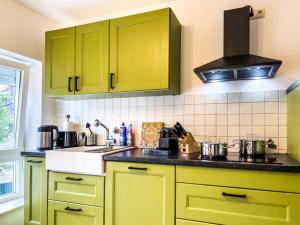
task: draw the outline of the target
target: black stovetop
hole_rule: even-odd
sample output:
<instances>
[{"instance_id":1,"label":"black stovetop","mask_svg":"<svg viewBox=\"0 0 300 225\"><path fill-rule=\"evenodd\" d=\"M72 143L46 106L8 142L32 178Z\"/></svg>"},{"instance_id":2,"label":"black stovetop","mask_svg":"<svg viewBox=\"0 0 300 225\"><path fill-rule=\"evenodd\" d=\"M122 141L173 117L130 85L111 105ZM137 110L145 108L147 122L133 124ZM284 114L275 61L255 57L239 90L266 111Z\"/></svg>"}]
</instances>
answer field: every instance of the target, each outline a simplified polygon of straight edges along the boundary
<instances>
[{"instance_id":1,"label":"black stovetop","mask_svg":"<svg viewBox=\"0 0 300 225\"><path fill-rule=\"evenodd\" d=\"M242 156L238 154L230 154L225 158L213 158L207 159L209 158L204 158L200 155L198 158L198 160L215 161L232 162L251 163L270 164L283 164L278 157L275 156L277 155L266 155L253 157L249 156Z\"/></svg>"}]
</instances>

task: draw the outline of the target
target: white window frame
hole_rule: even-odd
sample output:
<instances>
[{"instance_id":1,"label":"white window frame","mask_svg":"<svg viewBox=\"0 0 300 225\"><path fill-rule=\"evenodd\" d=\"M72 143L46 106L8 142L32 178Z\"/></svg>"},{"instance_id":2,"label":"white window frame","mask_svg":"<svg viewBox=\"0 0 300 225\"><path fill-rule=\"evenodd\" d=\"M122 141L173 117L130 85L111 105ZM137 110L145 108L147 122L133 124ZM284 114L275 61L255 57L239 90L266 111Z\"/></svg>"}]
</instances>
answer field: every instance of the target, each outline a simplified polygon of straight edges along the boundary
<instances>
[{"instance_id":1,"label":"white window frame","mask_svg":"<svg viewBox=\"0 0 300 225\"><path fill-rule=\"evenodd\" d=\"M15 199L23 197L24 193L24 179L23 160L21 156L20 157L20 152L24 150L24 134L25 130L24 128L26 112L26 103L24 104L25 100L26 101L28 85L29 65L16 60L5 57L0 56L0 66L8 67L14 69L21 71L21 76L19 92L18 103L18 109L16 121L16 133L15 148L9 148L6 150L0 150L0 162L4 162L15 161L15 193L4 196L0 198L0 203L2 203Z\"/></svg>"}]
</instances>

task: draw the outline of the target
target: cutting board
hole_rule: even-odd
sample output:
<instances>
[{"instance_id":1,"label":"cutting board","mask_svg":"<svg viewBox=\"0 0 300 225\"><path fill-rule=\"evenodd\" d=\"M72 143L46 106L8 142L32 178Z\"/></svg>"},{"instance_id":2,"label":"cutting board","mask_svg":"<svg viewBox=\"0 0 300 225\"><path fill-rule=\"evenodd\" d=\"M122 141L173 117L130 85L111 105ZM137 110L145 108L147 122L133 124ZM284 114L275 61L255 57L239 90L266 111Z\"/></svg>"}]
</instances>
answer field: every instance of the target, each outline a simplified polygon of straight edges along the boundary
<instances>
[{"instance_id":1,"label":"cutting board","mask_svg":"<svg viewBox=\"0 0 300 225\"><path fill-rule=\"evenodd\" d=\"M159 133L160 129L164 127L164 123L162 122L144 122L142 123L141 136L141 140L140 147L143 148L154 148L158 147L159 141Z\"/></svg>"}]
</instances>

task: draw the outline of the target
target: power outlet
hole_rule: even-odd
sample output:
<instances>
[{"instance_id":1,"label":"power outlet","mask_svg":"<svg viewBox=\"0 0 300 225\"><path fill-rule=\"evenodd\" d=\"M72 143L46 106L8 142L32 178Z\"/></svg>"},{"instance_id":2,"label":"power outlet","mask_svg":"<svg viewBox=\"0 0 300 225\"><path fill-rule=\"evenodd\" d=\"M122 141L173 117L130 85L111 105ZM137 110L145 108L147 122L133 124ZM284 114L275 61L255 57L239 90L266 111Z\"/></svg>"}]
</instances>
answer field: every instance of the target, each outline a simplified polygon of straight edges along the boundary
<instances>
[{"instance_id":1,"label":"power outlet","mask_svg":"<svg viewBox=\"0 0 300 225\"><path fill-rule=\"evenodd\" d=\"M266 10L264 9L254 9L253 12L253 17L252 15L251 19L258 19L266 17L265 16Z\"/></svg>"}]
</instances>

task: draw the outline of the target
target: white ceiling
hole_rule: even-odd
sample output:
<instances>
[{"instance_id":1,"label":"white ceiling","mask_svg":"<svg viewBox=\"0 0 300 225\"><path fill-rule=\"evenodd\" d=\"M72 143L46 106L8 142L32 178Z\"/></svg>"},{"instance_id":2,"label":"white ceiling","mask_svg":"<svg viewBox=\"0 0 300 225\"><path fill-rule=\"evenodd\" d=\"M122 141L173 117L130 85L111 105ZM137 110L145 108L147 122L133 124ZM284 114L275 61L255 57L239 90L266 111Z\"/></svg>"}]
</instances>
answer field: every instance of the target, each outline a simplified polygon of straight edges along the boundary
<instances>
[{"instance_id":1,"label":"white ceiling","mask_svg":"<svg viewBox=\"0 0 300 225\"><path fill-rule=\"evenodd\" d=\"M65 23L89 19L119 12L137 9L167 2L172 0L15 0L18 2L32 9L42 15L50 19L59 23Z\"/></svg>"}]
</instances>

